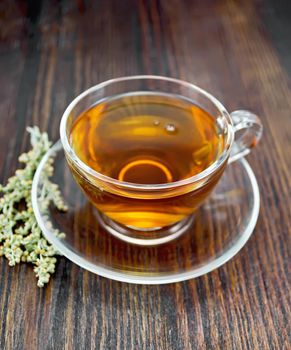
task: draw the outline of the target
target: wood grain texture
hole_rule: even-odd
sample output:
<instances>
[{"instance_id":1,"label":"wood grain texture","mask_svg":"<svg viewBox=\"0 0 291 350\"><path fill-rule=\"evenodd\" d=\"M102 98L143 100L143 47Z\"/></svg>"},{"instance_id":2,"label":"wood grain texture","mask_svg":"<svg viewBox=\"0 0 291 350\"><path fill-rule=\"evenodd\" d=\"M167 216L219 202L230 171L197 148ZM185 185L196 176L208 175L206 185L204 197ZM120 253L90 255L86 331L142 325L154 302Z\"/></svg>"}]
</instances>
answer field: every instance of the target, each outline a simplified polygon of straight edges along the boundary
<instances>
[{"instance_id":1,"label":"wood grain texture","mask_svg":"<svg viewBox=\"0 0 291 350\"><path fill-rule=\"evenodd\" d=\"M290 23L291 19L290 5L272 0L242 1L181 1L175 0L79 1L5 1L0 3L0 121L0 182L4 183L17 167L17 155L29 147L25 126L37 124L56 141L61 115L68 103L83 90L94 84L113 77L136 74L158 74L181 78L207 89L223 102L228 109L249 108L261 116L264 126L264 137L257 150L248 157L257 177L261 192L261 212L254 234L243 250L236 257L219 269L203 277L186 282L160 286L140 286L110 281L87 272L61 257L54 278L45 289L37 289L32 268L23 264L11 269L3 258L0 262L0 349L222 349L291 349L290 305L291 159Z\"/></svg>"}]
</instances>

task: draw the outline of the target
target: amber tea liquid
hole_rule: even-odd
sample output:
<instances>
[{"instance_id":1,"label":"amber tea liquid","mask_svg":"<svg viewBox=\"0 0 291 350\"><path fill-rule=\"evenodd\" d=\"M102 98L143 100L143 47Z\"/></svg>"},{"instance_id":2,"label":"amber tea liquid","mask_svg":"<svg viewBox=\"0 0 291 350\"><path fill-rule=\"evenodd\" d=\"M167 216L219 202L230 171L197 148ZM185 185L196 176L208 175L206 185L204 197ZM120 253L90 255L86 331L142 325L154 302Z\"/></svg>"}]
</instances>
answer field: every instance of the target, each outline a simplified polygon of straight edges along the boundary
<instances>
[{"instance_id":1,"label":"amber tea liquid","mask_svg":"<svg viewBox=\"0 0 291 350\"><path fill-rule=\"evenodd\" d=\"M97 172L120 181L145 185L170 183L189 178L201 172L211 165L222 152L224 145L224 139L214 118L208 113L193 102L174 95L166 94L140 93L136 92L107 99L91 107L80 115L76 120L71 130L70 137L71 146L79 158L86 164ZM75 164L70 163L74 176L92 202L101 212L119 223L140 229L151 229L170 225L181 220L190 215L210 192L218 180L224 167L220 168L203 186L189 185L170 191L154 192L150 195L143 196L140 192L119 190L117 186L104 185L100 181L93 178L89 179L76 169Z\"/></svg>"}]
</instances>

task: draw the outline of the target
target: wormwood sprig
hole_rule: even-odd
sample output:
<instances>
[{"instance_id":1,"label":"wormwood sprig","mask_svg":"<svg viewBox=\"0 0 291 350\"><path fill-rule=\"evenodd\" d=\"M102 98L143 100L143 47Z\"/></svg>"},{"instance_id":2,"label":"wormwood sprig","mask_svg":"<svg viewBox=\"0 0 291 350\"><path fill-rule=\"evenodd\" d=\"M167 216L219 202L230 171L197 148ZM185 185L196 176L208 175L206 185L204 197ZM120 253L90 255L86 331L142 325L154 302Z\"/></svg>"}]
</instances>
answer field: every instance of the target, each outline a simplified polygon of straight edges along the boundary
<instances>
[{"instance_id":1,"label":"wormwood sprig","mask_svg":"<svg viewBox=\"0 0 291 350\"><path fill-rule=\"evenodd\" d=\"M23 262L32 263L38 280L37 285L42 288L46 282L48 283L50 276L55 271L56 257L59 253L47 241L43 236L40 228L37 223L32 207L31 196L32 181L36 170L42 158L51 145L47 133L41 133L38 127L26 128L30 134L30 138L32 149L27 153L22 154L19 158L20 163L25 164L24 168L16 171L14 176L9 179L6 186L0 185L0 196L2 192L0 200L0 256L5 256L8 260L10 266L14 266L18 263ZM53 173L53 160L50 160L45 166L43 173L41 199L40 199L42 214L47 213L50 203L54 204L59 210L66 211L67 209L57 185L52 183L49 179ZM55 235L62 235L60 232L56 231Z\"/></svg>"}]
</instances>

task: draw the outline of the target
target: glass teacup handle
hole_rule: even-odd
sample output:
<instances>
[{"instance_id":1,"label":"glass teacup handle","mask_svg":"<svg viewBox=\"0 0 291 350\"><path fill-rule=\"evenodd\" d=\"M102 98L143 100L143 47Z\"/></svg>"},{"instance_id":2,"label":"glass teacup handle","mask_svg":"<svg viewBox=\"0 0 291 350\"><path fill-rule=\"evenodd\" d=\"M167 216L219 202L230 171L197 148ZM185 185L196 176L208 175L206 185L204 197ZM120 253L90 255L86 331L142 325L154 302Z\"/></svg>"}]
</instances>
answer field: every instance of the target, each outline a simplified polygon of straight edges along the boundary
<instances>
[{"instance_id":1,"label":"glass teacup handle","mask_svg":"<svg viewBox=\"0 0 291 350\"><path fill-rule=\"evenodd\" d=\"M229 163L230 163L250 153L251 149L256 146L262 135L263 127L261 122L258 116L251 112L246 110L236 110L230 114L233 122L233 127L235 134L235 139L232 146L230 154ZM237 134L240 130L240 135L237 136Z\"/></svg>"}]
</instances>

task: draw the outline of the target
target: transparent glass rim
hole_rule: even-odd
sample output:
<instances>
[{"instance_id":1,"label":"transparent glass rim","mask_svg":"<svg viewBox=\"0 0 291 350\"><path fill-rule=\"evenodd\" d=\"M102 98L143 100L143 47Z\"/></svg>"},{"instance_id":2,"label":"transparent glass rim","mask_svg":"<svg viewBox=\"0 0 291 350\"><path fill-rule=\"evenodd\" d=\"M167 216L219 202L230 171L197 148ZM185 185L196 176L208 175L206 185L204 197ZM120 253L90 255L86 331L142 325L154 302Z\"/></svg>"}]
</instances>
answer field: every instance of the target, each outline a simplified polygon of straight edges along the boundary
<instances>
[{"instance_id":1,"label":"transparent glass rim","mask_svg":"<svg viewBox=\"0 0 291 350\"><path fill-rule=\"evenodd\" d=\"M253 196L252 205L252 210L247 224L241 232L234 244L229 247L222 255L217 257L203 266L195 268L186 272L177 272L162 276L142 276L123 273L92 263L68 247L54 234L53 230L48 229L43 219L38 203L38 186L44 166L50 157L51 157L61 150L61 144L59 140L52 148L50 148L41 161L34 176L31 193L32 203L33 210L37 221L45 237L59 252L71 261L84 269L103 277L122 282L149 285L155 285L179 282L199 277L212 271L225 264L241 250L249 239L253 232L258 218L260 205L260 197L258 184L253 171L246 159L242 158L237 161L244 167L249 179Z\"/></svg>"},{"instance_id":2,"label":"transparent glass rim","mask_svg":"<svg viewBox=\"0 0 291 350\"><path fill-rule=\"evenodd\" d=\"M154 75L136 75L111 79L91 87L76 97L68 106L62 116L60 124L60 137L65 152L69 157L73 163L77 165L82 171L97 179L125 189L134 189L142 191L148 191L170 189L194 183L200 181L209 176L213 173L226 161L229 156L231 147L234 139L234 134L232 121L229 114L221 102L208 92L193 84L188 82L173 78ZM181 180L169 183L161 184L140 184L117 180L94 170L84 163L77 155L72 148L68 139L66 131L67 122L71 112L78 103L82 99L93 92L115 83L122 82L131 81L134 80L159 80L174 83L192 89L192 90L201 94L213 103L214 106L219 110L220 114L227 122L227 134L224 149L219 158L203 171L191 177Z\"/></svg>"}]
</instances>

